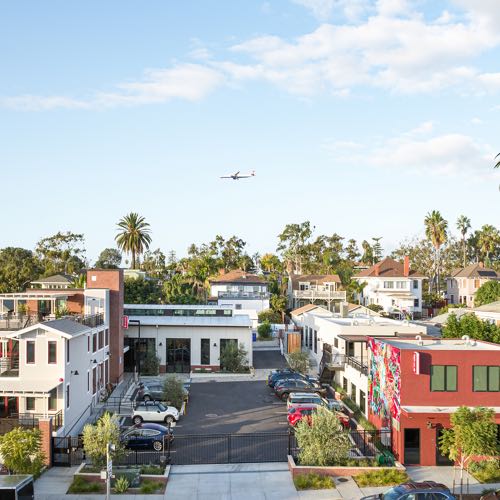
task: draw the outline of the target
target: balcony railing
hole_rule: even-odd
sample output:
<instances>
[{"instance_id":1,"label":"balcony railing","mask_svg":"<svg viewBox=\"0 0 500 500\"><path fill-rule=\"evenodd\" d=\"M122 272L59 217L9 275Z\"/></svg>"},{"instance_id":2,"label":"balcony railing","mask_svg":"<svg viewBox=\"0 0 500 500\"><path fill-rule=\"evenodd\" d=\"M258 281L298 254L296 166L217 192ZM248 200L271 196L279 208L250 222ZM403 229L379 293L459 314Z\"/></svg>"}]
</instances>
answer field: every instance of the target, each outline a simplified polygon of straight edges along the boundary
<instances>
[{"instance_id":1,"label":"balcony railing","mask_svg":"<svg viewBox=\"0 0 500 500\"><path fill-rule=\"evenodd\" d=\"M53 430L57 430L63 426L63 411L61 409L56 413L49 413L45 414L41 413L17 413L13 412L9 416L0 418L0 434L7 432L18 426L33 428L38 427L39 421L41 419L52 418L52 424Z\"/></svg>"},{"instance_id":2,"label":"balcony railing","mask_svg":"<svg viewBox=\"0 0 500 500\"><path fill-rule=\"evenodd\" d=\"M339 300L346 301L346 291L319 290L313 289L307 290L294 290L294 297L297 299L306 299L313 300L317 299L332 300Z\"/></svg>"},{"instance_id":3,"label":"balcony railing","mask_svg":"<svg viewBox=\"0 0 500 500\"><path fill-rule=\"evenodd\" d=\"M345 363L358 371L363 374L367 376L368 374L368 366L363 363L357 358L350 356L346 356Z\"/></svg>"},{"instance_id":4,"label":"balcony railing","mask_svg":"<svg viewBox=\"0 0 500 500\"><path fill-rule=\"evenodd\" d=\"M22 329L34 324L43 320L43 316L35 314L25 315L21 315L7 314L5 315L0 315L0 331L14 331Z\"/></svg>"},{"instance_id":5,"label":"balcony railing","mask_svg":"<svg viewBox=\"0 0 500 500\"><path fill-rule=\"evenodd\" d=\"M19 377L19 361L18 357L10 358L12 357L2 357L0 360L0 377Z\"/></svg>"},{"instance_id":6,"label":"balcony railing","mask_svg":"<svg viewBox=\"0 0 500 500\"><path fill-rule=\"evenodd\" d=\"M70 319L85 326L94 328L100 326L104 324L104 315L102 313L94 315L75 316L71 316L67 319Z\"/></svg>"},{"instance_id":7,"label":"balcony railing","mask_svg":"<svg viewBox=\"0 0 500 500\"><path fill-rule=\"evenodd\" d=\"M268 292L251 292L229 291L219 291L218 294L218 298L221 299L246 300L265 300L269 299L270 295Z\"/></svg>"}]
</instances>

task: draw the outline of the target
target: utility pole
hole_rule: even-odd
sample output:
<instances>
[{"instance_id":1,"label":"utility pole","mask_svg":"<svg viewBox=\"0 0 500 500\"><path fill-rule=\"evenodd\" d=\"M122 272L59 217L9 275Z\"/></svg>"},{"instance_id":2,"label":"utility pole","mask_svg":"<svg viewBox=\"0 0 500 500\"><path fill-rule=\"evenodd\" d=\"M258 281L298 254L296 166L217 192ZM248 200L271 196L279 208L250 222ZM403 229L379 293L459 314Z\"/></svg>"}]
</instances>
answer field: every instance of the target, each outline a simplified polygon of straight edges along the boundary
<instances>
[{"instance_id":1,"label":"utility pole","mask_svg":"<svg viewBox=\"0 0 500 500\"><path fill-rule=\"evenodd\" d=\"M112 477L112 464L111 453L115 451L115 445L110 443L107 444L106 453L106 460L107 464L106 471L106 500L110 500L111 479Z\"/></svg>"}]
</instances>

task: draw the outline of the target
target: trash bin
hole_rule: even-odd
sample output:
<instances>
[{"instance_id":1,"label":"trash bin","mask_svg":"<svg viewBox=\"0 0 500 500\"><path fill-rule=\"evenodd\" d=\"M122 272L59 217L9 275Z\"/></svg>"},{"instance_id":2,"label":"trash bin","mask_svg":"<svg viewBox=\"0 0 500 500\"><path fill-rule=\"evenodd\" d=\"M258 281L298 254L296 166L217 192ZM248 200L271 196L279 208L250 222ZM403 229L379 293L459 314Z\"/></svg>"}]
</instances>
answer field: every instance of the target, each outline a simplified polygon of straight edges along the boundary
<instances>
[{"instance_id":1,"label":"trash bin","mask_svg":"<svg viewBox=\"0 0 500 500\"><path fill-rule=\"evenodd\" d=\"M255 342L257 341L257 334L258 333L254 332L252 334L252 341Z\"/></svg>"}]
</instances>

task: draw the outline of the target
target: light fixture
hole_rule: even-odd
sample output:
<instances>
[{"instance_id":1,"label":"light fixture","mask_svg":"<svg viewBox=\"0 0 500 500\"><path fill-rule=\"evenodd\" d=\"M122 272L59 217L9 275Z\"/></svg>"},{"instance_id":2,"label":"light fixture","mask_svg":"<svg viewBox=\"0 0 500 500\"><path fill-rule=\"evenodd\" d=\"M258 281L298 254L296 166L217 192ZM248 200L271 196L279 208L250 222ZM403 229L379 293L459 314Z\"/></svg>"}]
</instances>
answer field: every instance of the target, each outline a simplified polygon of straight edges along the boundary
<instances>
[{"instance_id":1,"label":"light fixture","mask_svg":"<svg viewBox=\"0 0 500 500\"><path fill-rule=\"evenodd\" d=\"M75 376L79 375L79 374L78 370L75 370L70 372L71 375L75 375Z\"/></svg>"},{"instance_id":2,"label":"light fixture","mask_svg":"<svg viewBox=\"0 0 500 500\"><path fill-rule=\"evenodd\" d=\"M107 351L105 355L108 356L110 356L110 351Z\"/></svg>"},{"instance_id":3,"label":"light fixture","mask_svg":"<svg viewBox=\"0 0 500 500\"><path fill-rule=\"evenodd\" d=\"M92 364L97 364L97 360L95 359L93 359L92 362Z\"/></svg>"},{"instance_id":4,"label":"light fixture","mask_svg":"<svg viewBox=\"0 0 500 500\"><path fill-rule=\"evenodd\" d=\"M161 347L163 345L162 342L159 342L158 346Z\"/></svg>"},{"instance_id":5,"label":"light fixture","mask_svg":"<svg viewBox=\"0 0 500 500\"><path fill-rule=\"evenodd\" d=\"M214 341L213 347L217 347L217 343L215 342Z\"/></svg>"}]
</instances>

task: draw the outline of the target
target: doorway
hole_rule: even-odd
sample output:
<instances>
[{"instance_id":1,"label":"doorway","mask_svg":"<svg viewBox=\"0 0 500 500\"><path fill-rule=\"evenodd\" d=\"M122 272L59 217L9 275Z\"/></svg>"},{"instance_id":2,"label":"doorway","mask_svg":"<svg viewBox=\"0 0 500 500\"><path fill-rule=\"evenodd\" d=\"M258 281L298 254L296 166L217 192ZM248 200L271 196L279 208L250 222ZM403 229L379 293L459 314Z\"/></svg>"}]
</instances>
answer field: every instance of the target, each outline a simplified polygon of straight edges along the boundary
<instances>
[{"instance_id":1,"label":"doorway","mask_svg":"<svg viewBox=\"0 0 500 500\"><path fill-rule=\"evenodd\" d=\"M416 465L420 463L420 429L406 428L408 429L404 429L404 465Z\"/></svg>"},{"instance_id":2,"label":"doorway","mask_svg":"<svg viewBox=\"0 0 500 500\"><path fill-rule=\"evenodd\" d=\"M442 426L438 426L437 428L436 426L436 465L441 466L449 466L454 464L455 463L451 460L450 460L448 456L442 454L442 453L439 448L439 440L442 434L444 429Z\"/></svg>"},{"instance_id":3,"label":"doorway","mask_svg":"<svg viewBox=\"0 0 500 500\"><path fill-rule=\"evenodd\" d=\"M166 339L166 371L169 373L189 373L191 370L191 353L190 351L191 339Z\"/></svg>"}]
</instances>

